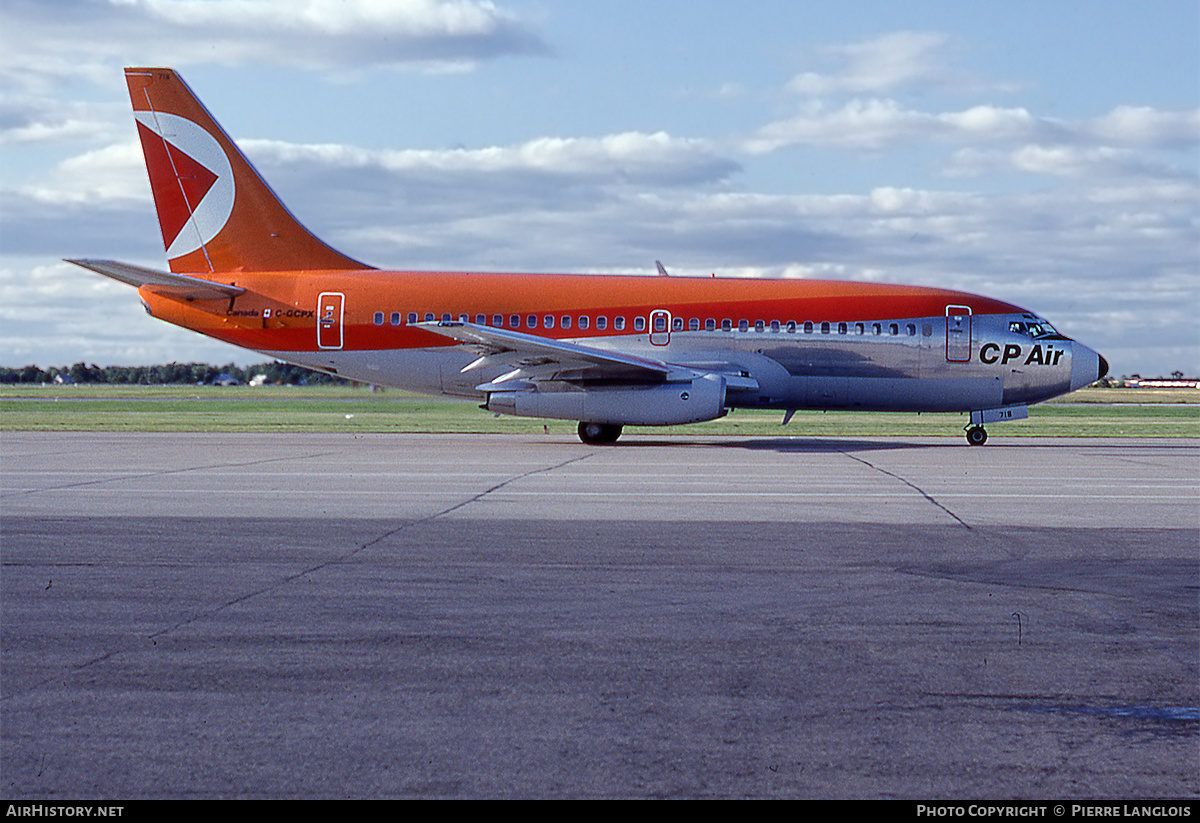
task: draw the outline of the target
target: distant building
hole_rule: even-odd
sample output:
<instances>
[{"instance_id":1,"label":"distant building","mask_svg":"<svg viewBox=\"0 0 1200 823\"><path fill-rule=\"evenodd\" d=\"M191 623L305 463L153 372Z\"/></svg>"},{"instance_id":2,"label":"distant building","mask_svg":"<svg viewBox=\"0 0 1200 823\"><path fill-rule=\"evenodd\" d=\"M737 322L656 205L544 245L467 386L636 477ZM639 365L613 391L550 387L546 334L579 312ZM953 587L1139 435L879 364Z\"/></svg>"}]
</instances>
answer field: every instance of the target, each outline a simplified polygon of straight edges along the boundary
<instances>
[{"instance_id":1,"label":"distant building","mask_svg":"<svg viewBox=\"0 0 1200 823\"><path fill-rule=\"evenodd\" d=\"M1177 388L1200 389L1200 380L1192 378L1184 378L1181 372L1174 372L1171 378L1142 378L1136 374L1123 381L1126 388Z\"/></svg>"},{"instance_id":2,"label":"distant building","mask_svg":"<svg viewBox=\"0 0 1200 823\"><path fill-rule=\"evenodd\" d=\"M223 386L231 386L240 385L240 381L228 373L221 373L212 380L212 385Z\"/></svg>"}]
</instances>

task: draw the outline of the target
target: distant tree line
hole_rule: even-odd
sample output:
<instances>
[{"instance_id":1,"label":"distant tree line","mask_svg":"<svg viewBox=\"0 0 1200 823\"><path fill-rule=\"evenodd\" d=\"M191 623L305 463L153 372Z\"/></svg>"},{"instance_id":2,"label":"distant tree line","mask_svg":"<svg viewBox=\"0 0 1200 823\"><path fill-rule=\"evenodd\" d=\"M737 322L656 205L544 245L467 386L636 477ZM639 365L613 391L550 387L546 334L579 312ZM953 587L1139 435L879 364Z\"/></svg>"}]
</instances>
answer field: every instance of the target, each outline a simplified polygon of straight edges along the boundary
<instances>
[{"instance_id":1,"label":"distant tree line","mask_svg":"<svg viewBox=\"0 0 1200 823\"><path fill-rule=\"evenodd\" d=\"M267 383L294 385L323 384L347 384L349 381L294 365L277 362L241 367L231 363L221 366L198 363L173 363L149 366L99 366L80 362L71 366L43 368L31 365L18 368L0 367L0 383L46 383L61 382L103 384L136 384L147 385L170 384L210 384L231 379L245 385L257 375L265 375Z\"/></svg>"}]
</instances>

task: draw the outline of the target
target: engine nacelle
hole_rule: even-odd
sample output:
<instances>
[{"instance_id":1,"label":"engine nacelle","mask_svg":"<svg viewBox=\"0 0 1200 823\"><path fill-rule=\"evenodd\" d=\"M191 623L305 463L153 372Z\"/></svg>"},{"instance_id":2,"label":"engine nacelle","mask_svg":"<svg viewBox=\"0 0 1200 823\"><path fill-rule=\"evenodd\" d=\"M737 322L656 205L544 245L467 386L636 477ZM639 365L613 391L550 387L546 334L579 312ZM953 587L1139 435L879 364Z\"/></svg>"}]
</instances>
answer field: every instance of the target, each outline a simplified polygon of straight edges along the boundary
<instances>
[{"instance_id":1,"label":"engine nacelle","mask_svg":"<svg viewBox=\"0 0 1200 823\"><path fill-rule=\"evenodd\" d=\"M486 408L497 413L526 417L557 419L620 425L672 425L692 423L715 419L725 414L725 379L719 375L708 375L686 382L675 382L645 386L627 386L607 388L591 388L584 391L563 391L545 392L534 390L508 391L494 391L489 394Z\"/></svg>"}]
</instances>

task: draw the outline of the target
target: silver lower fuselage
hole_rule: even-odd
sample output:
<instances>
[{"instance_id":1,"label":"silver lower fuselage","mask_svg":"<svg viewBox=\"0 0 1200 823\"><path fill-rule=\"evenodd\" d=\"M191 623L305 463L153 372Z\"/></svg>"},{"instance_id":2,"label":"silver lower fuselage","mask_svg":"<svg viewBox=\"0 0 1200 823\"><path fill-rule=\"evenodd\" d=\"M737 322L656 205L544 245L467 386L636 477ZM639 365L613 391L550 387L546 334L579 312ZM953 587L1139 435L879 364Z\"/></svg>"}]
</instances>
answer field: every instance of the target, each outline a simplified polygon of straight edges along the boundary
<instances>
[{"instance_id":1,"label":"silver lower fuselage","mask_svg":"<svg viewBox=\"0 0 1200 823\"><path fill-rule=\"evenodd\" d=\"M586 338L588 346L651 358L696 371L727 375L726 408L963 412L1026 405L1062 395L1098 380L1108 367L1094 350L1058 334L1036 337L1021 331L1032 314L907 318L867 323L778 323L723 330L680 330ZM476 387L499 378L509 369L464 370L479 354L461 345L412 349L300 352L263 352L277 358L363 382L421 392L481 400L486 398ZM540 392L587 389L587 375L574 375L559 381L542 381Z\"/></svg>"}]
</instances>

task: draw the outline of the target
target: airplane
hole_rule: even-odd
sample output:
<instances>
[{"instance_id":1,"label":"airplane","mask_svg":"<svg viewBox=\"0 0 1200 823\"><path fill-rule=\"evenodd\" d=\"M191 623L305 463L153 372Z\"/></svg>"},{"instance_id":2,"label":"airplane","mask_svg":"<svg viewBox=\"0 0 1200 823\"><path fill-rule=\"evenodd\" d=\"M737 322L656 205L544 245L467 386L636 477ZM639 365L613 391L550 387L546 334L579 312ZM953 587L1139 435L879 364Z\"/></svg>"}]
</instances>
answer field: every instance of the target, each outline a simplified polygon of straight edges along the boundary
<instances>
[{"instance_id":1,"label":"airplane","mask_svg":"<svg viewBox=\"0 0 1200 823\"><path fill-rule=\"evenodd\" d=\"M380 270L345 256L315 237L297 221L178 74L170 68L126 68L125 74L170 270L162 271L110 260L82 259L68 261L136 287L147 312L158 319L294 364L360 382L480 401L481 407L502 415L577 421L579 438L588 445L611 445L627 426L665 426L713 420L739 408L782 412L785 426L798 409L969 413L968 444L986 443L985 424L1027 418L1028 406L1078 389L1105 377L1109 364L1097 352L1060 333L1038 314L997 299L939 288L842 281L671 276L660 261L655 276Z\"/></svg>"}]
</instances>

